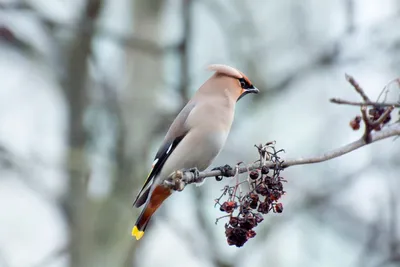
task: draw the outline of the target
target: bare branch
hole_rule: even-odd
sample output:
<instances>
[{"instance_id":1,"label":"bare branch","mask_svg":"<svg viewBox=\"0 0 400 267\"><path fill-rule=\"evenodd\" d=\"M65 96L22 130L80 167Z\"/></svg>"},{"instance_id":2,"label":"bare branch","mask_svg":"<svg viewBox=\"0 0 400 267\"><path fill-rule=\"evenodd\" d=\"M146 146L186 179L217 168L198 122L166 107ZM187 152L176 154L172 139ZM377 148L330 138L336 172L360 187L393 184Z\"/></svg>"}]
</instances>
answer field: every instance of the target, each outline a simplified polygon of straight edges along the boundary
<instances>
[{"instance_id":1,"label":"bare branch","mask_svg":"<svg viewBox=\"0 0 400 267\"><path fill-rule=\"evenodd\" d=\"M394 106L392 107L400 108L400 103L383 103L367 101L368 102L360 102L344 100L339 98L331 98L330 101L331 103L348 105L357 106L374 106L383 107L387 107Z\"/></svg>"},{"instance_id":2,"label":"bare branch","mask_svg":"<svg viewBox=\"0 0 400 267\"><path fill-rule=\"evenodd\" d=\"M373 123L369 118L367 114L367 108L364 106L362 106L360 110L361 110L362 118L364 122L365 126L364 134L363 135L363 139L366 143L370 143L371 141L370 137L371 138L370 134L374 127L373 128Z\"/></svg>"},{"instance_id":3,"label":"bare branch","mask_svg":"<svg viewBox=\"0 0 400 267\"><path fill-rule=\"evenodd\" d=\"M341 156L367 145L390 137L400 136L400 123L396 123L382 129L381 131L372 133L370 135L370 143L366 142L363 137L353 142L325 153L319 156L318 156L285 160L280 167L282 168L286 168L291 166L318 163L333 159ZM195 173L188 171L177 171L172 174L169 180L165 181L165 185L174 188L180 188L177 190L182 190L187 184L203 182L205 178L220 176L231 177L235 175L235 170L223 174L220 170L214 170L210 171L201 172L196 175ZM248 166L238 168L238 174L249 172L253 170L259 169L263 166L259 163L255 163ZM272 168L278 167L271 163L267 163L263 165Z\"/></svg>"}]
</instances>

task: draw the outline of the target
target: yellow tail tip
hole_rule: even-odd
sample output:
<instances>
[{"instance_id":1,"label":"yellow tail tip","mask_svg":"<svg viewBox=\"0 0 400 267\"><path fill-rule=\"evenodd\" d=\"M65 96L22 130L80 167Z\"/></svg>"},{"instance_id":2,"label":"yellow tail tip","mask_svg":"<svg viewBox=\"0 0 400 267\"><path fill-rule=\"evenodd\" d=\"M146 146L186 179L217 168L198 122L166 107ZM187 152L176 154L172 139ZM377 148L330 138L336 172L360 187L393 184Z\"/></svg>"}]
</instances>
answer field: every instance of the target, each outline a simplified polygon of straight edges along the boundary
<instances>
[{"instance_id":1,"label":"yellow tail tip","mask_svg":"<svg viewBox=\"0 0 400 267\"><path fill-rule=\"evenodd\" d=\"M132 237L133 235L136 239L137 240L141 239L144 234L144 231L140 231L136 225L135 225L132 230Z\"/></svg>"}]
</instances>

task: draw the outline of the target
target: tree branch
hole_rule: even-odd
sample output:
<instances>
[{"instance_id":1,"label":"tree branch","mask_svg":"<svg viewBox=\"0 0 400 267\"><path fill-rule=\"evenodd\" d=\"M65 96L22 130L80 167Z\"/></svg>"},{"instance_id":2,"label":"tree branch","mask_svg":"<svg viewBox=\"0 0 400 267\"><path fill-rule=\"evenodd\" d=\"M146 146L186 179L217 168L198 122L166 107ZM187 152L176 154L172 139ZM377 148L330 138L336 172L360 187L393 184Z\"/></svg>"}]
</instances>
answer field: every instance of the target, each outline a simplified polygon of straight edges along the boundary
<instances>
[{"instance_id":1,"label":"tree branch","mask_svg":"<svg viewBox=\"0 0 400 267\"><path fill-rule=\"evenodd\" d=\"M378 132L371 133L371 138L368 144L363 137L353 142L338 148L331 150L319 156L317 156L285 160L280 166L276 166L275 164L268 162L263 165L272 168L286 168L291 166L318 163L333 159L341 156L367 145L390 137L400 136L400 123L396 123L384 128ZM219 170L214 170L197 173L197 176L195 173L188 171L177 171L172 174L169 179L165 181L165 185L179 191L183 189L187 184L196 183L201 183L206 178L220 176L231 177L235 175L236 171L234 170L223 173ZM240 167L236 169L238 174L249 172L253 170L259 169L263 166L258 162L245 167Z\"/></svg>"},{"instance_id":2,"label":"tree branch","mask_svg":"<svg viewBox=\"0 0 400 267\"><path fill-rule=\"evenodd\" d=\"M363 102L349 101L338 98L331 98L330 101L331 103L348 105L357 106L373 106L384 107L388 107L392 106L398 108L400 108L400 103L385 103L373 102L369 101L367 102Z\"/></svg>"}]
</instances>

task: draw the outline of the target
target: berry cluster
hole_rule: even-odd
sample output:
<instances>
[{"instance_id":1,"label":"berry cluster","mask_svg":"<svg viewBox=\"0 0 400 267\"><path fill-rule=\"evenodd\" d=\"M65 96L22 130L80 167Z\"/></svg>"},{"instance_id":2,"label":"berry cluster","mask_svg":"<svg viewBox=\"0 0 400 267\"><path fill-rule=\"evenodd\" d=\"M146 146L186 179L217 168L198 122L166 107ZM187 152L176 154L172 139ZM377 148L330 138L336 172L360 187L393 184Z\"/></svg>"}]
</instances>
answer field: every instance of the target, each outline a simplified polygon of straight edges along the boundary
<instances>
[{"instance_id":1,"label":"berry cluster","mask_svg":"<svg viewBox=\"0 0 400 267\"><path fill-rule=\"evenodd\" d=\"M240 247L244 245L249 239L254 237L257 233L252 229L264 220L262 214L266 214L271 211L275 213L282 213L283 209L283 204L278 202L281 197L285 192L283 189L283 182L287 182L279 175L283 169L282 165L283 161L278 157L278 153L282 151L276 151L272 143L268 143L264 146L257 146L263 160L259 160L262 167L248 173L247 179L243 181L238 180L234 186L225 186L223 193L216 201L216 205L220 205L220 210L228 214L217 219L217 221L222 218L229 217L229 221L225 225L225 232L228 244ZM250 189L247 193L242 194L240 187L244 182L248 184ZM228 196L226 201L220 201L224 196ZM269 166L275 166L270 168L265 166L267 162Z\"/></svg>"},{"instance_id":2,"label":"berry cluster","mask_svg":"<svg viewBox=\"0 0 400 267\"><path fill-rule=\"evenodd\" d=\"M384 118L382 118L386 110L384 107L376 106L373 107L368 110L368 114L367 121L368 119L370 125L372 125L371 130L380 131L384 125L385 125L391 121L391 115L390 113L386 114ZM354 130L359 130L360 128L360 124L362 119L359 115L354 118L354 119L350 121L350 127Z\"/></svg>"},{"instance_id":3,"label":"berry cluster","mask_svg":"<svg viewBox=\"0 0 400 267\"><path fill-rule=\"evenodd\" d=\"M368 110L369 118L372 122L378 121L383 115L385 113L386 109L382 107L373 107L373 108ZM376 125L374 129L376 131L380 131L383 126L390 122L391 118L391 114L389 112L387 115L382 122L382 123Z\"/></svg>"}]
</instances>

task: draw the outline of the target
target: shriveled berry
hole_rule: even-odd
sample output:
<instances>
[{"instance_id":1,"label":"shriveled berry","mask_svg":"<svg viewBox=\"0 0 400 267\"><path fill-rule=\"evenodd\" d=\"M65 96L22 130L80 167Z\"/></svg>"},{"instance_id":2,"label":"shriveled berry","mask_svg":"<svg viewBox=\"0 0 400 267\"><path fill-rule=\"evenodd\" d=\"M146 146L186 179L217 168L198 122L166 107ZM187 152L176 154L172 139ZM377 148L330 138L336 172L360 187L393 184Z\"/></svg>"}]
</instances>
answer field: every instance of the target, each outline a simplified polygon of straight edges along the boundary
<instances>
[{"instance_id":1,"label":"shriveled berry","mask_svg":"<svg viewBox=\"0 0 400 267\"><path fill-rule=\"evenodd\" d=\"M233 211L236 207L237 209L237 203L233 201L227 201L223 203L220 208L221 211L224 211L228 213L234 212Z\"/></svg>"},{"instance_id":2,"label":"shriveled berry","mask_svg":"<svg viewBox=\"0 0 400 267\"><path fill-rule=\"evenodd\" d=\"M283 186L282 182L278 182L277 184L276 182L276 188L277 190L282 191L283 190Z\"/></svg>"},{"instance_id":3,"label":"shriveled berry","mask_svg":"<svg viewBox=\"0 0 400 267\"><path fill-rule=\"evenodd\" d=\"M256 186L256 193L261 194L263 196L265 196L269 194L269 191L267 187L264 184L260 184Z\"/></svg>"},{"instance_id":4,"label":"shriveled berry","mask_svg":"<svg viewBox=\"0 0 400 267\"><path fill-rule=\"evenodd\" d=\"M258 201L259 199L259 198L258 194L252 192L252 193L249 194L249 198L253 201Z\"/></svg>"},{"instance_id":5,"label":"shriveled berry","mask_svg":"<svg viewBox=\"0 0 400 267\"><path fill-rule=\"evenodd\" d=\"M269 167L265 166L262 166L261 171L262 174L264 175L269 173Z\"/></svg>"},{"instance_id":6,"label":"shriveled berry","mask_svg":"<svg viewBox=\"0 0 400 267\"><path fill-rule=\"evenodd\" d=\"M229 245L234 245L238 247L239 247L243 246L246 241L248 240L247 233L248 231L244 229L239 227L235 227L232 231L228 237L227 235L227 241Z\"/></svg>"},{"instance_id":7,"label":"shriveled berry","mask_svg":"<svg viewBox=\"0 0 400 267\"><path fill-rule=\"evenodd\" d=\"M267 202L263 202L259 204L257 211L263 214L267 214L269 212L270 208L270 204Z\"/></svg>"},{"instance_id":8,"label":"shriveled berry","mask_svg":"<svg viewBox=\"0 0 400 267\"><path fill-rule=\"evenodd\" d=\"M261 194L261 193L264 189L265 186L262 184L258 184L255 189L255 191L257 194Z\"/></svg>"},{"instance_id":9,"label":"shriveled berry","mask_svg":"<svg viewBox=\"0 0 400 267\"><path fill-rule=\"evenodd\" d=\"M283 207L282 203L278 203L274 205L274 211L277 213L282 213L283 211Z\"/></svg>"},{"instance_id":10,"label":"shriveled berry","mask_svg":"<svg viewBox=\"0 0 400 267\"><path fill-rule=\"evenodd\" d=\"M228 237L232 235L233 233L233 229L235 228L231 227L226 227L225 231L225 235Z\"/></svg>"},{"instance_id":11,"label":"shriveled berry","mask_svg":"<svg viewBox=\"0 0 400 267\"><path fill-rule=\"evenodd\" d=\"M261 223L264 219L261 214L257 213L258 214L254 214L256 215L254 216L256 220L257 223Z\"/></svg>"},{"instance_id":12,"label":"shriveled berry","mask_svg":"<svg viewBox=\"0 0 400 267\"><path fill-rule=\"evenodd\" d=\"M257 225L256 219L253 217L249 217L245 218L242 222L241 220L240 225L241 228L249 230L253 228Z\"/></svg>"},{"instance_id":13,"label":"shriveled berry","mask_svg":"<svg viewBox=\"0 0 400 267\"><path fill-rule=\"evenodd\" d=\"M250 204L250 208L252 209L256 209L258 205L258 201L252 201Z\"/></svg>"},{"instance_id":14,"label":"shriveled berry","mask_svg":"<svg viewBox=\"0 0 400 267\"><path fill-rule=\"evenodd\" d=\"M268 189L274 189L274 183L268 183L267 185Z\"/></svg>"},{"instance_id":15,"label":"shriveled berry","mask_svg":"<svg viewBox=\"0 0 400 267\"><path fill-rule=\"evenodd\" d=\"M236 227L238 224L238 218L236 217L231 217L229 221L229 224L234 227Z\"/></svg>"},{"instance_id":16,"label":"shriveled berry","mask_svg":"<svg viewBox=\"0 0 400 267\"><path fill-rule=\"evenodd\" d=\"M283 187L282 182L276 182L268 184L268 188L272 190L278 191L282 191L283 189Z\"/></svg>"},{"instance_id":17,"label":"shriveled berry","mask_svg":"<svg viewBox=\"0 0 400 267\"><path fill-rule=\"evenodd\" d=\"M247 234L247 238L254 238L252 237L256 236L256 232L253 230L249 230L248 232L247 230L246 236Z\"/></svg>"},{"instance_id":18,"label":"shriveled berry","mask_svg":"<svg viewBox=\"0 0 400 267\"><path fill-rule=\"evenodd\" d=\"M249 175L249 176L252 180L256 180L259 176L259 175L258 171L254 170L255 171L251 171Z\"/></svg>"},{"instance_id":19,"label":"shriveled berry","mask_svg":"<svg viewBox=\"0 0 400 267\"><path fill-rule=\"evenodd\" d=\"M249 205L247 206L240 206L240 212L243 214L248 214L250 212L251 206L250 208L250 204L249 202L246 203L249 203Z\"/></svg>"},{"instance_id":20,"label":"shriveled berry","mask_svg":"<svg viewBox=\"0 0 400 267\"><path fill-rule=\"evenodd\" d=\"M360 122L354 119L355 120L350 121L350 127L354 130L359 130L360 128Z\"/></svg>"},{"instance_id":21,"label":"shriveled berry","mask_svg":"<svg viewBox=\"0 0 400 267\"><path fill-rule=\"evenodd\" d=\"M271 184L273 182L273 178L269 176L266 176L264 179L264 184L269 185L267 184Z\"/></svg>"},{"instance_id":22,"label":"shriveled berry","mask_svg":"<svg viewBox=\"0 0 400 267\"><path fill-rule=\"evenodd\" d=\"M241 207L248 208L249 208L251 200L250 198L250 200L246 199L247 200L243 200L241 203Z\"/></svg>"},{"instance_id":23,"label":"shriveled berry","mask_svg":"<svg viewBox=\"0 0 400 267\"><path fill-rule=\"evenodd\" d=\"M281 193L279 191L275 190L274 190L270 196L270 200L275 201L279 200L281 196Z\"/></svg>"},{"instance_id":24,"label":"shriveled berry","mask_svg":"<svg viewBox=\"0 0 400 267\"><path fill-rule=\"evenodd\" d=\"M248 196L250 199L250 203L249 207L252 209L256 209L258 205L259 198L258 194L251 192Z\"/></svg>"}]
</instances>

